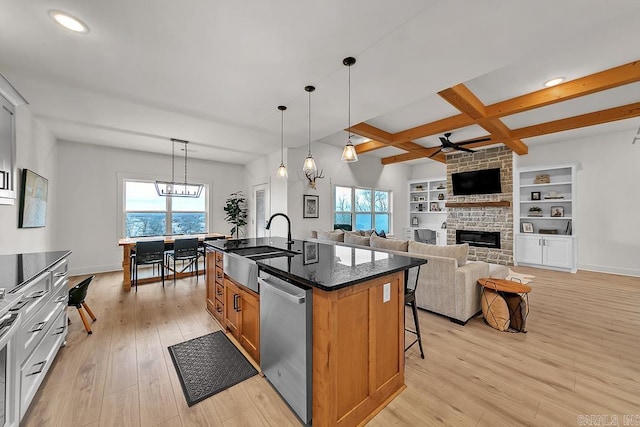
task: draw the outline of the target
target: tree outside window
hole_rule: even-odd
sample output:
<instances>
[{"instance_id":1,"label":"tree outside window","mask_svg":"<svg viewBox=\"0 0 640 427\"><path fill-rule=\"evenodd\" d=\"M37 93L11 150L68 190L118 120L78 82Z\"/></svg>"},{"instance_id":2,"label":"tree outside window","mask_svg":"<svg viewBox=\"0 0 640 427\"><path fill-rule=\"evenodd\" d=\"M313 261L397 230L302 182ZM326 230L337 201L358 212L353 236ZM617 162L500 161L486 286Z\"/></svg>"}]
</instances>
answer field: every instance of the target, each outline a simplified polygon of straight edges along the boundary
<instances>
[{"instance_id":1,"label":"tree outside window","mask_svg":"<svg viewBox=\"0 0 640 427\"><path fill-rule=\"evenodd\" d=\"M189 234L206 233L207 227L206 186L199 198L166 197L158 195L153 181L124 180L124 227L125 237L160 236L167 234Z\"/></svg>"},{"instance_id":2,"label":"tree outside window","mask_svg":"<svg viewBox=\"0 0 640 427\"><path fill-rule=\"evenodd\" d=\"M379 232L383 230L386 234L390 232L390 199L391 191L353 187L334 186L334 227L347 225L356 230L367 230L374 229Z\"/></svg>"}]
</instances>

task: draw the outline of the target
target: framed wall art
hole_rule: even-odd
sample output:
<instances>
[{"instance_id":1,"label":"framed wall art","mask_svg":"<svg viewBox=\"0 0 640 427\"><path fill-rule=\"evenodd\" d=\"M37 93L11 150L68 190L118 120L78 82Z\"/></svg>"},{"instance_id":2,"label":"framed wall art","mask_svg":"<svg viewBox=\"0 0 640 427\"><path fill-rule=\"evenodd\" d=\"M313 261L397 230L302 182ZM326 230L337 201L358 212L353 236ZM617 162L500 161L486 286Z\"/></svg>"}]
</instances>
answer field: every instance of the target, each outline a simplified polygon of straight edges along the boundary
<instances>
[{"instance_id":1,"label":"framed wall art","mask_svg":"<svg viewBox=\"0 0 640 427\"><path fill-rule=\"evenodd\" d=\"M319 196L315 195L303 195L303 218L319 218Z\"/></svg>"}]
</instances>

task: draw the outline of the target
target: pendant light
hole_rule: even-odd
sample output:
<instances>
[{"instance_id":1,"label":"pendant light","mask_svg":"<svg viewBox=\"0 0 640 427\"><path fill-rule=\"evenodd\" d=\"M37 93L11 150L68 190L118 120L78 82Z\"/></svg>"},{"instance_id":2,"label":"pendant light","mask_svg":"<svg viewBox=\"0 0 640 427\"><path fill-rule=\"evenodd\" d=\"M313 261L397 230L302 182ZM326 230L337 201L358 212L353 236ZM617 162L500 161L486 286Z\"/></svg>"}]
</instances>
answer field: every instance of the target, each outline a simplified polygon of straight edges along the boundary
<instances>
[{"instance_id":1,"label":"pendant light","mask_svg":"<svg viewBox=\"0 0 640 427\"><path fill-rule=\"evenodd\" d=\"M288 173L285 165L283 160L284 146L284 111L288 108L282 105L277 107L281 112L281 162L276 174L277 177L284 178L288 177Z\"/></svg>"},{"instance_id":2,"label":"pendant light","mask_svg":"<svg viewBox=\"0 0 640 427\"><path fill-rule=\"evenodd\" d=\"M358 158L356 150L351 140L352 135L350 130L351 126L350 109L350 104L351 82L350 74L351 66L356 63L356 59L352 57L348 57L343 60L343 65L347 66L349 71L348 72L348 124L347 131L348 129L348 139L347 143L344 148L342 155L342 161L349 163L358 161Z\"/></svg>"},{"instance_id":3,"label":"pendant light","mask_svg":"<svg viewBox=\"0 0 640 427\"><path fill-rule=\"evenodd\" d=\"M303 172L312 174L317 172L317 167L314 159L311 153L311 92L315 91L315 87L309 85L304 88L308 93L308 103L309 107L308 116L308 155L305 159L303 167Z\"/></svg>"},{"instance_id":4,"label":"pendant light","mask_svg":"<svg viewBox=\"0 0 640 427\"><path fill-rule=\"evenodd\" d=\"M185 197L198 198L202 192L203 184L195 184L187 182L187 147L188 141L172 138L172 181L155 181L155 186L159 196L174 197ZM184 159L184 182L175 182L175 142L179 143L184 144L184 150L185 154Z\"/></svg>"}]
</instances>

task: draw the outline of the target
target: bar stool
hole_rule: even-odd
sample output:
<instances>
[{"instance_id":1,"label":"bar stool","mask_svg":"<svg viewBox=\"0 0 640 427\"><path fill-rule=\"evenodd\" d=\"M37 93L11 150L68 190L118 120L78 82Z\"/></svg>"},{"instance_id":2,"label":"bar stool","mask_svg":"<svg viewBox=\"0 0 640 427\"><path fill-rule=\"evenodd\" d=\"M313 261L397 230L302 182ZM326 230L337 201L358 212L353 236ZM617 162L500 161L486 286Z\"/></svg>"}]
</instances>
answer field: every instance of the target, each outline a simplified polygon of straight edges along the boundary
<instances>
[{"instance_id":1,"label":"bar stool","mask_svg":"<svg viewBox=\"0 0 640 427\"><path fill-rule=\"evenodd\" d=\"M405 327L405 331L416 335L416 339L405 348L405 352L416 343L418 343L420 351L421 357L423 359L425 358L422 344L416 303L415 298L415 293L418 283L419 274L420 270L420 266L417 266L408 270L405 276L405 305L411 306L414 320L415 330L412 330ZM414 283L413 288L409 287L409 283Z\"/></svg>"}]
</instances>

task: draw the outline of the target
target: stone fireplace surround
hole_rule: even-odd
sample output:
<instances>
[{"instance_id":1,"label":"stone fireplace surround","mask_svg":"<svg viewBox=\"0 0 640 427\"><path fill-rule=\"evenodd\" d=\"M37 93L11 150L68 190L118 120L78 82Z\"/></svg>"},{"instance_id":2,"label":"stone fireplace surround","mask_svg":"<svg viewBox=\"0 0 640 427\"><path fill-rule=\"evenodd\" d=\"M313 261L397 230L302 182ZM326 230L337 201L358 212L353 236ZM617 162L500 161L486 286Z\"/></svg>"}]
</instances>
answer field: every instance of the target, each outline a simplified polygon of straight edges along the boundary
<instances>
[{"instance_id":1,"label":"stone fireplace surround","mask_svg":"<svg viewBox=\"0 0 640 427\"><path fill-rule=\"evenodd\" d=\"M456 230L466 230L500 232L500 248L491 248L470 246L468 259L472 261L484 261L496 264L513 265L513 153L508 147L502 146L484 150L480 149L473 153L456 152L447 156L447 201L454 203L469 203L509 201L508 206L492 207L475 206L471 207L448 207L447 224L447 244L456 244ZM480 170L500 167L502 193L481 195L453 196L451 173Z\"/></svg>"}]
</instances>

